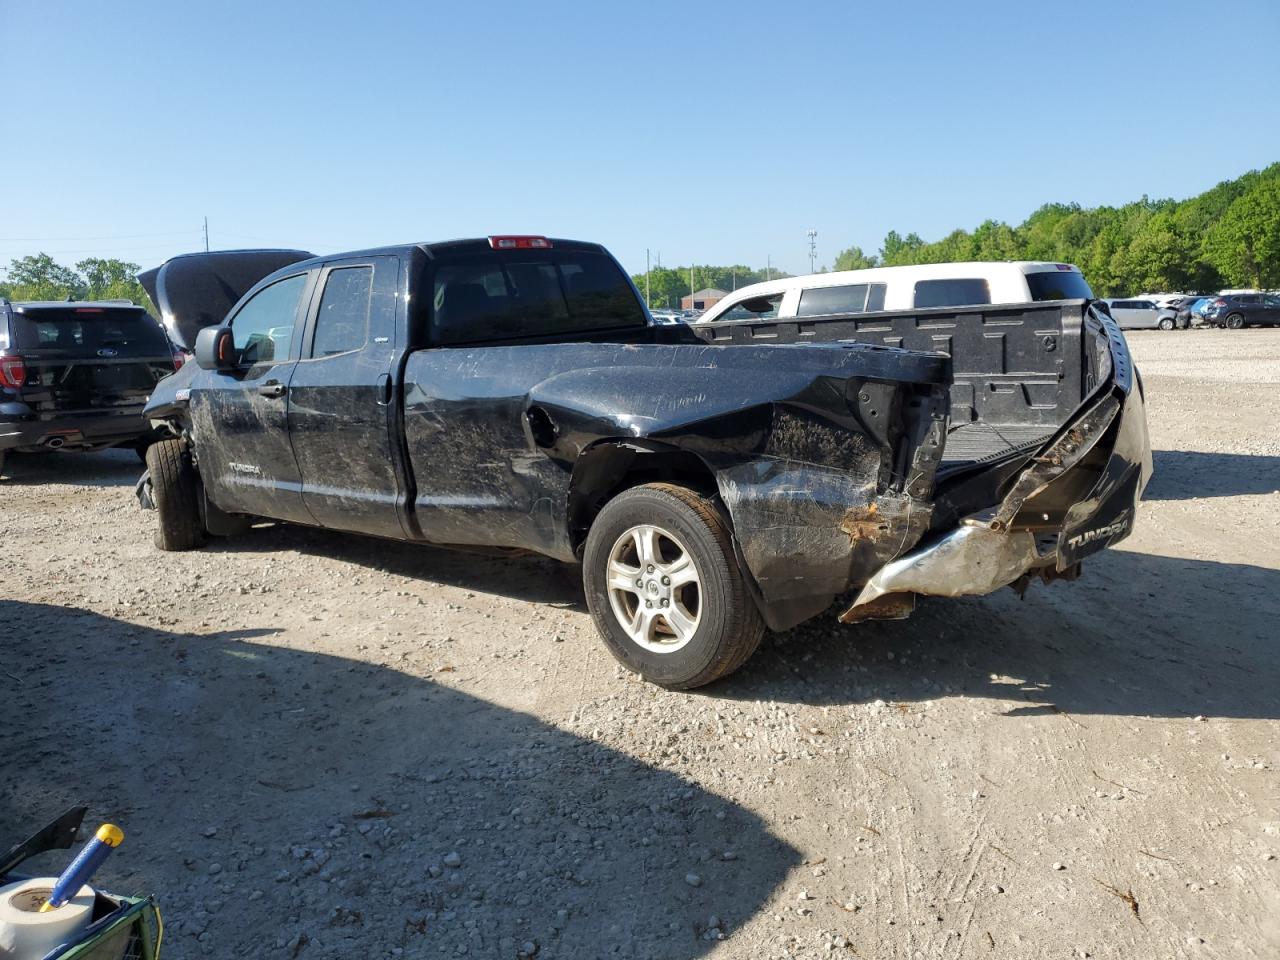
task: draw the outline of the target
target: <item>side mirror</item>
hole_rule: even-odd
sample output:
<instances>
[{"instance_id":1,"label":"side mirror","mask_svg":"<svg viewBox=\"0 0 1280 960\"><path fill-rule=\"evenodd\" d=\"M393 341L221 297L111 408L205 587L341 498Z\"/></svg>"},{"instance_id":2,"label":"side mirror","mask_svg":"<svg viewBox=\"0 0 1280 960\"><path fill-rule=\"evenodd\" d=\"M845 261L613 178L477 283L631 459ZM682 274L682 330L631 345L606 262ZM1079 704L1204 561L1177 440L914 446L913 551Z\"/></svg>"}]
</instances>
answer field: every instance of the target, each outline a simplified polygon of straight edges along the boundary
<instances>
[{"instance_id":1,"label":"side mirror","mask_svg":"<svg viewBox=\"0 0 1280 960\"><path fill-rule=\"evenodd\" d=\"M197 366L205 370L227 370L236 367L236 351L234 345L232 331L229 326L215 326L202 328L197 334L194 352Z\"/></svg>"}]
</instances>

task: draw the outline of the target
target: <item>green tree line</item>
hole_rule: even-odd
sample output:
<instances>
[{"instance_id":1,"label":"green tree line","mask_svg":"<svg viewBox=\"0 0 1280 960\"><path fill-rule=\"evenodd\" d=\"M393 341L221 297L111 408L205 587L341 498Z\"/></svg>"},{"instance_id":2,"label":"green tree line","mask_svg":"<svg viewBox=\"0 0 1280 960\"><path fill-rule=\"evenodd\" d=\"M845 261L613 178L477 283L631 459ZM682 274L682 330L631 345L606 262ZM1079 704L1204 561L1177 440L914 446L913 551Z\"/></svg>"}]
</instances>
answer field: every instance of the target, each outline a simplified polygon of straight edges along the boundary
<instances>
[{"instance_id":1,"label":"green tree line","mask_svg":"<svg viewBox=\"0 0 1280 960\"><path fill-rule=\"evenodd\" d=\"M936 242L926 242L916 234L890 231L878 253L866 254L857 245L842 251L835 260L834 270L926 263L983 260L1036 260L1074 263L1081 268L1096 294L1103 296L1131 295L1143 291L1214 291L1223 287L1280 288L1280 162L1222 183L1195 197L1183 201L1142 199L1122 206L1086 208L1074 203L1052 203L1042 206L1017 226L988 219L971 232L959 228Z\"/></svg>"},{"instance_id":2,"label":"green tree line","mask_svg":"<svg viewBox=\"0 0 1280 960\"><path fill-rule=\"evenodd\" d=\"M136 278L140 265L109 258L86 258L69 267L59 264L48 254L40 253L12 260L0 285L0 296L13 300L67 300L127 299L156 313L143 287Z\"/></svg>"}]
</instances>

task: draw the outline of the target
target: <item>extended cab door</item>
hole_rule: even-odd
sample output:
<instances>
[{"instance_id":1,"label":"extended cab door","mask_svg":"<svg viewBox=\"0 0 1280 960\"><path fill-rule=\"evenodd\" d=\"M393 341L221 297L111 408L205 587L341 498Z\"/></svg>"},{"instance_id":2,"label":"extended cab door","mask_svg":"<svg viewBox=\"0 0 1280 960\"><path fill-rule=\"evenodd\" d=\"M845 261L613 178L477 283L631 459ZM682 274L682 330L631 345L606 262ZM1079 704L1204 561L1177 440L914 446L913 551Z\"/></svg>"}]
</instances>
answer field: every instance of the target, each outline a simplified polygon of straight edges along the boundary
<instances>
[{"instance_id":1,"label":"extended cab door","mask_svg":"<svg viewBox=\"0 0 1280 960\"><path fill-rule=\"evenodd\" d=\"M190 407L200 473L211 501L225 511L314 524L302 501L300 475L290 442L287 419L288 389L299 356L303 320L319 272L317 268L277 279L250 296L229 316L238 363L231 371L202 371L192 383Z\"/></svg>"},{"instance_id":2,"label":"extended cab door","mask_svg":"<svg viewBox=\"0 0 1280 960\"><path fill-rule=\"evenodd\" d=\"M290 437L301 475L303 502L315 520L326 527L397 538L406 536L398 516L403 492L398 469L398 412L393 381L396 340L398 258L385 256L329 262L322 270L300 360L290 382L288 413Z\"/></svg>"}]
</instances>

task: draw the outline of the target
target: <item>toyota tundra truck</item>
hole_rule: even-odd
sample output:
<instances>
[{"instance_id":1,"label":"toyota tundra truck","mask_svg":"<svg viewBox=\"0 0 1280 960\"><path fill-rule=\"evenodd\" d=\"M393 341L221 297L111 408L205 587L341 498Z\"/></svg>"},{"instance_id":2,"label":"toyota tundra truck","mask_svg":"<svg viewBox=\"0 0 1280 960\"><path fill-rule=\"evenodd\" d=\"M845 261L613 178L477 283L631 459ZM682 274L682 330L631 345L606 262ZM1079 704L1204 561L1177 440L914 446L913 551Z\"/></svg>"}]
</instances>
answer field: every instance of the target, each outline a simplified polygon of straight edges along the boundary
<instances>
[{"instance_id":1,"label":"toyota tundra truck","mask_svg":"<svg viewBox=\"0 0 1280 960\"><path fill-rule=\"evenodd\" d=\"M1077 577L1088 557L1128 536L1151 465L1142 387L1122 334L1105 310L1088 298L671 325L655 324L625 272L603 247L589 242L506 235L313 257L301 251L233 251L177 257L141 276L175 342L194 351L194 360L156 386L145 413L168 437L150 447L138 499L157 511L157 547L184 551L261 521L280 521L397 540L543 555L581 566L586 601L604 642L622 664L654 683L683 690L712 682L745 663L767 629L786 630L839 604L841 621L906 617L920 595L954 597Z\"/></svg>"}]
</instances>

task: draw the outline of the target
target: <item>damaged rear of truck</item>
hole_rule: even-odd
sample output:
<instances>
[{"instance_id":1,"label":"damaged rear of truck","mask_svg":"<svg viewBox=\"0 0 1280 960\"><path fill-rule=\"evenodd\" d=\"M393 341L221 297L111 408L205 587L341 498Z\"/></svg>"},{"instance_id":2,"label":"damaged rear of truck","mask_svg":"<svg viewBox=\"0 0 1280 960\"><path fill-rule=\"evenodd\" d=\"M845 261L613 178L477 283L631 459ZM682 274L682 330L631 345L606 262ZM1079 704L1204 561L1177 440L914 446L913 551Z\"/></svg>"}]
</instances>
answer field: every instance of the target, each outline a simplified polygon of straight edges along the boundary
<instances>
[{"instance_id":1,"label":"damaged rear of truck","mask_svg":"<svg viewBox=\"0 0 1280 960\"><path fill-rule=\"evenodd\" d=\"M1076 579L1086 556L1122 540L1131 532L1138 503L1152 471L1142 385L1122 334L1104 307L1086 299L1021 305L982 306L785 321L724 323L704 334L712 342L869 342L943 351L953 360L953 378L945 414L945 437L932 472L914 475L929 518L920 537L875 511L869 519L857 511L843 518L852 539L895 535L911 545L859 582L854 600L839 617L843 622L906 617L919 595L947 596L982 595L1007 585L1022 591L1034 580Z\"/></svg>"},{"instance_id":2,"label":"damaged rear of truck","mask_svg":"<svg viewBox=\"0 0 1280 960\"><path fill-rule=\"evenodd\" d=\"M646 679L675 689L701 686L738 668L756 647L765 627L784 630L827 610L840 597L843 621L906 617L919 595L960 596L1079 576L1083 559L1128 535L1151 465L1141 387L1122 336L1104 309L1087 300L685 325L654 325L627 275L599 245L538 237L503 237L389 248L317 259L289 250L183 257L143 276L177 341L194 347L195 361L157 387L147 412L173 436L153 449L138 494L161 513L158 546L181 550L265 518L410 541L537 553L581 565L588 607L611 653Z\"/></svg>"}]
</instances>

